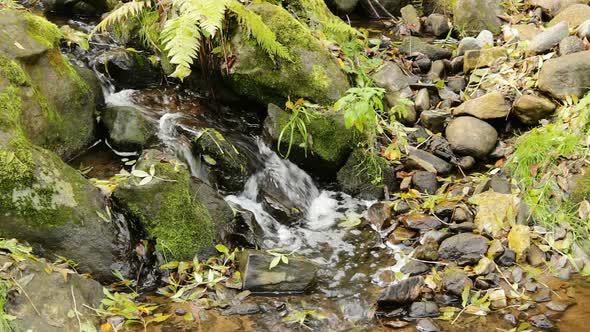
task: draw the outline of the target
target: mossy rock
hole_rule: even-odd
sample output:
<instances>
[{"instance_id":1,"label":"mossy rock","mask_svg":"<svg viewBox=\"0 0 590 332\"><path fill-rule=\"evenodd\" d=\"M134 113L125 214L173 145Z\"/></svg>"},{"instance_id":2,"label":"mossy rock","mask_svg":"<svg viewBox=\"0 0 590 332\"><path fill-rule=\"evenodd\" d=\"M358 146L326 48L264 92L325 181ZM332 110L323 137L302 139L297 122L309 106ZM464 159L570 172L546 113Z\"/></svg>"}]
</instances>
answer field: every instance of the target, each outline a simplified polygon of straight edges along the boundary
<instances>
[{"instance_id":1,"label":"mossy rock","mask_svg":"<svg viewBox=\"0 0 590 332\"><path fill-rule=\"evenodd\" d=\"M162 83L163 76L159 68L148 59L148 57L141 53L127 50L119 47L119 49L110 49L97 57L95 66L99 71L112 79L117 89L138 89L154 87L158 87Z\"/></svg>"},{"instance_id":2,"label":"mossy rock","mask_svg":"<svg viewBox=\"0 0 590 332\"><path fill-rule=\"evenodd\" d=\"M101 113L101 119L108 132L109 142L118 148L125 149L131 149L140 148L146 146L150 140L156 135L156 124L149 119L141 110L133 107L123 106L111 107L104 109Z\"/></svg>"},{"instance_id":3,"label":"mossy rock","mask_svg":"<svg viewBox=\"0 0 590 332\"><path fill-rule=\"evenodd\" d=\"M264 22L276 35L279 42L287 47L294 62L281 59L272 60L243 29L236 28L229 42L229 48L235 56L235 61L229 70L226 80L234 90L240 94L264 103L274 102L282 105L287 98L304 98L317 103L330 103L340 98L350 87L346 75L340 68L336 60L322 42L313 35L310 29L295 18L284 8L267 3L251 5L249 9L260 15Z\"/></svg>"},{"instance_id":4,"label":"mossy rock","mask_svg":"<svg viewBox=\"0 0 590 332\"><path fill-rule=\"evenodd\" d=\"M229 220L218 219L214 220L213 215L206 204L199 198L199 194L202 190L201 184L192 180L187 166L178 159L157 150L145 150L137 164L136 169L148 172L153 167L156 177L146 184L140 184L141 178L133 177L120 184L114 192L113 197L118 207L123 209L127 217L137 222L144 228L147 235L156 240L158 250L164 254L167 259L184 260L192 259L195 254L205 254L211 252L214 245L219 238L219 232ZM225 219L225 213L218 213L216 217Z\"/></svg>"},{"instance_id":5,"label":"mossy rock","mask_svg":"<svg viewBox=\"0 0 590 332\"><path fill-rule=\"evenodd\" d=\"M455 0L453 13L455 26L459 31L463 31L467 33L476 34L483 30L488 30L495 34L499 33L501 29L502 23L498 16L501 11L500 2L498 1L480 0Z\"/></svg>"},{"instance_id":6,"label":"mossy rock","mask_svg":"<svg viewBox=\"0 0 590 332\"><path fill-rule=\"evenodd\" d=\"M199 153L207 166L208 165L210 182L220 185L222 189L235 192L238 192L242 190L250 172L248 165L248 158L220 132L212 128L205 128L201 134L195 138L194 147L195 152Z\"/></svg>"},{"instance_id":7,"label":"mossy rock","mask_svg":"<svg viewBox=\"0 0 590 332\"><path fill-rule=\"evenodd\" d=\"M361 135L354 130L345 128L343 117L341 113L318 112L312 111L310 120L306 126L311 139L307 154L302 146L303 138L295 129L289 159L303 168L315 174L334 178L334 173L343 166L352 151L360 140ZM264 123L265 134L272 140L273 144L277 143L281 132L290 119L290 114L284 111L274 104L268 104L268 116ZM289 130L283 135L279 153L287 154L290 137Z\"/></svg>"},{"instance_id":8,"label":"mossy rock","mask_svg":"<svg viewBox=\"0 0 590 332\"><path fill-rule=\"evenodd\" d=\"M354 151L344 166L337 174L337 180L343 191L351 195L364 199L382 199L384 196L385 185L390 193L398 188L394 170L387 160L379 156L370 155L364 150L359 148Z\"/></svg>"}]
</instances>

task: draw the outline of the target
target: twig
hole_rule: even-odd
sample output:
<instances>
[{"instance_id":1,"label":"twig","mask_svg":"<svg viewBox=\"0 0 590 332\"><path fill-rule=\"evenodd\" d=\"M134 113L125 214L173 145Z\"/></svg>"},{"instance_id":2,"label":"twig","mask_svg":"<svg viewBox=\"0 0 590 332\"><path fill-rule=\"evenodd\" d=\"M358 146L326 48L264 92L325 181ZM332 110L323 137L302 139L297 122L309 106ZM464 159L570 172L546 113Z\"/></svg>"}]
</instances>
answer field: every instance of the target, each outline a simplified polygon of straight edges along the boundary
<instances>
[{"instance_id":1,"label":"twig","mask_svg":"<svg viewBox=\"0 0 590 332\"><path fill-rule=\"evenodd\" d=\"M77 305L74 293L73 285L71 285L71 293L73 301L74 309L74 313L78 322L79 327L80 331L82 330L81 321L79 315L79 313L77 309Z\"/></svg>"},{"instance_id":2,"label":"twig","mask_svg":"<svg viewBox=\"0 0 590 332\"><path fill-rule=\"evenodd\" d=\"M31 304L36 313L41 317L42 316L27 293L21 285L10 275L9 276L10 278L19 289L20 289Z\"/></svg>"}]
</instances>

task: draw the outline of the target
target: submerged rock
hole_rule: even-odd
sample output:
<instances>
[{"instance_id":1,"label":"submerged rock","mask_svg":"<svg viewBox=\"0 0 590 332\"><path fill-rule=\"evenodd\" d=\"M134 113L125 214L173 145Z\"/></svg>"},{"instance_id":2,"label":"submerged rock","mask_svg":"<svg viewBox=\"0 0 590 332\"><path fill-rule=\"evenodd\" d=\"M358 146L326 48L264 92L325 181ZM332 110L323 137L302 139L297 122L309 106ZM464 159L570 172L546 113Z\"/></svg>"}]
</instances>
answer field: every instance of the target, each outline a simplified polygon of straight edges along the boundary
<instances>
[{"instance_id":1,"label":"submerged rock","mask_svg":"<svg viewBox=\"0 0 590 332\"><path fill-rule=\"evenodd\" d=\"M538 86L540 90L549 94L556 98L564 99L568 96L573 95L577 97L582 97L586 92L590 86L590 51L585 51L559 57L546 61L540 71L539 75Z\"/></svg>"},{"instance_id":2,"label":"submerged rock","mask_svg":"<svg viewBox=\"0 0 590 332\"><path fill-rule=\"evenodd\" d=\"M109 142L118 148L125 149L131 149L140 148L147 145L148 141L156 135L156 126L154 122L150 121L142 111L133 107L121 106L119 107L110 107L103 110L101 120L107 129L109 136Z\"/></svg>"},{"instance_id":3,"label":"submerged rock","mask_svg":"<svg viewBox=\"0 0 590 332\"><path fill-rule=\"evenodd\" d=\"M72 310L76 310L81 322L96 325L98 321L96 314L92 309L97 308L104 295L101 286L98 282L74 273L69 273L66 279L58 268L42 260L36 261L29 259L15 261L5 256L0 256L0 265L8 268L2 271L11 279L20 281L18 286L14 285L14 290L9 291L8 296L9 300L4 307L6 314L14 316L16 319L7 321L13 331L41 331L48 332L77 331L80 324L75 316L69 314Z\"/></svg>"},{"instance_id":4,"label":"submerged rock","mask_svg":"<svg viewBox=\"0 0 590 332\"><path fill-rule=\"evenodd\" d=\"M186 165L177 159L166 154L155 150L145 150L139 160L135 169L150 175L153 169L154 175L151 180L143 183L140 181L146 181L147 176L139 177L133 176L119 185L113 193L113 197L118 207L122 209L128 218L141 224L148 236L156 240L156 248L170 259L175 260L191 260L195 254L204 254L212 251L213 245L222 238L221 229L227 226L232 217L231 210L221 197L206 195L207 199L216 201L220 210L216 211L210 208L198 194L204 192L202 187L206 185L192 179ZM219 212L215 219L214 212ZM224 209L230 213L223 213Z\"/></svg>"},{"instance_id":5,"label":"submerged rock","mask_svg":"<svg viewBox=\"0 0 590 332\"><path fill-rule=\"evenodd\" d=\"M271 269L270 264L276 256L270 254L259 250L246 250L241 252L238 260L243 282L242 288L257 293L301 293L311 287L315 281L318 266L305 258L288 256L288 263L280 262Z\"/></svg>"},{"instance_id":6,"label":"submerged rock","mask_svg":"<svg viewBox=\"0 0 590 332\"><path fill-rule=\"evenodd\" d=\"M302 97L317 103L330 103L340 98L350 88L346 76L339 66L336 60L322 42L313 35L310 29L295 18L285 8L267 3L249 5L249 9L260 15L264 22L277 36L277 41L287 47L293 63L282 59L273 60L249 37L247 32L241 29L234 31L229 41L230 46L236 60L228 70L227 81L238 93L264 103L274 102L281 104L288 98Z\"/></svg>"}]
</instances>

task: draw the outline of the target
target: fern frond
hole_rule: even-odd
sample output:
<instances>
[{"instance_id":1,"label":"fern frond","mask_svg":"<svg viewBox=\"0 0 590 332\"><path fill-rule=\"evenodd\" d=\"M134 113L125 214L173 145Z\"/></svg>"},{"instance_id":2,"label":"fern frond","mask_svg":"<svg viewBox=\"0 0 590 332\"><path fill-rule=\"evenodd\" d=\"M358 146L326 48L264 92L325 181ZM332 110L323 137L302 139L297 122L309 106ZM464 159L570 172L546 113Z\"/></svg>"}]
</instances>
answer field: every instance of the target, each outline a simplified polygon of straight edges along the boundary
<instances>
[{"instance_id":1,"label":"fern frond","mask_svg":"<svg viewBox=\"0 0 590 332\"><path fill-rule=\"evenodd\" d=\"M218 30L221 30L227 6L227 5L230 0L201 0L196 2L196 8L199 14L200 20L201 29L203 30L213 37Z\"/></svg>"},{"instance_id":2,"label":"fern frond","mask_svg":"<svg viewBox=\"0 0 590 332\"><path fill-rule=\"evenodd\" d=\"M108 27L126 20L131 16L133 17L138 16L143 9L151 7L151 1L131 1L124 4L118 8L110 12L107 17L102 20L90 33L90 38L96 31L104 32L106 29Z\"/></svg>"},{"instance_id":3,"label":"fern frond","mask_svg":"<svg viewBox=\"0 0 590 332\"><path fill-rule=\"evenodd\" d=\"M291 56L288 51L287 47L278 42L275 33L265 24L260 16L254 12L248 9L242 4L236 0L232 0L227 3L228 9L236 15L241 26L255 39L257 43L272 59L276 56L289 61L293 61Z\"/></svg>"},{"instance_id":4,"label":"fern frond","mask_svg":"<svg viewBox=\"0 0 590 332\"><path fill-rule=\"evenodd\" d=\"M201 30L197 24L198 18L196 12L185 12L174 18L167 20L161 32L160 37L165 51L167 51L170 63L176 65L176 70L169 76L183 79L192 73L190 68L194 60L198 58L198 54L201 43Z\"/></svg>"}]
</instances>

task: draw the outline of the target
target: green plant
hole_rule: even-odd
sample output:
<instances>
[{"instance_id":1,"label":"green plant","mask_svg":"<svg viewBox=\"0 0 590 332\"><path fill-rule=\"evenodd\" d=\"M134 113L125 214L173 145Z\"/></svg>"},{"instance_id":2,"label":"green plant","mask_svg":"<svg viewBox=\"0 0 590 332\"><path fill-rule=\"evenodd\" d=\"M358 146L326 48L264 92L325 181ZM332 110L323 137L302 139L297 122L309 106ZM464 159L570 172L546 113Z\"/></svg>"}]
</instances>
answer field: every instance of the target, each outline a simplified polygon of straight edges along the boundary
<instances>
[{"instance_id":1,"label":"green plant","mask_svg":"<svg viewBox=\"0 0 590 332\"><path fill-rule=\"evenodd\" d=\"M299 99L294 103L289 99L286 103L286 108L290 113L289 119L280 131L277 144L277 150L284 158L288 158L291 152L291 148L298 133L302 141L300 145L304 150L306 157L311 140L311 138L306 125L310 122L314 115L311 110L316 108L319 106L309 103L303 99ZM283 155L281 151L281 145L283 141L283 137L287 132L289 136L287 152Z\"/></svg>"},{"instance_id":2,"label":"green plant","mask_svg":"<svg viewBox=\"0 0 590 332\"><path fill-rule=\"evenodd\" d=\"M113 11L94 28L93 33L97 31L105 31L106 27L119 25L133 19L138 19L140 23L140 38L152 49L164 51L175 70L170 76L178 78L182 80L191 74L191 66L199 57L202 43L207 39L216 39L221 37L221 32L227 11L233 14L243 29L256 40L257 44L274 60L276 56L291 62L291 56L285 46L278 42L275 34L265 25L260 16L247 8L239 0L133 0L122 5ZM158 27L158 22L162 22Z\"/></svg>"},{"instance_id":3,"label":"green plant","mask_svg":"<svg viewBox=\"0 0 590 332\"><path fill-rule=\"evenodd\" d=\"M384 105L382 100L385 94L385 90L381 88L369 87L356 87L348 90L346 94L334 104L335 111L343 111L344 121L347 128L355 128L361 132L365 132L373 136L384 131L380 126L380 116L384 111Z\"/></svg>"},{"instance_id":4,"label":"green plant","mask_svg":"<svg viewBox=\"0 0 590 332\"><path fill-rule=\"evenodd\" d=\"M167 320L171 315L154 315L154 311L159 307L158 305L143 303L137 301L139 294L135 292L128 293L118 292L112 292L105 288L103 290L105 297L101 302L100 307L95 310L99 316L107 319L110 317L123 317L124 319L123 326L130 326L139 324L143 326L145 332L147 330L147 326ZM112 327L116 330L119 327Z\"/></svg>"}]
</instances>

